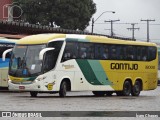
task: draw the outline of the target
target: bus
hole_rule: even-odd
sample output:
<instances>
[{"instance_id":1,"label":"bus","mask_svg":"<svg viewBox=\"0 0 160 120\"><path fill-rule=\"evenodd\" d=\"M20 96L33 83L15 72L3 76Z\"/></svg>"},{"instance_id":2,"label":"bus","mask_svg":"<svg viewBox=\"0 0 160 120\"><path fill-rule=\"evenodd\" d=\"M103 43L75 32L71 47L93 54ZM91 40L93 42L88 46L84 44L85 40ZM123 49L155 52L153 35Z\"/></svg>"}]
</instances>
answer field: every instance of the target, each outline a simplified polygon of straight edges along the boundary
<instances>
[{"instance_id":1,"label":"bus","mask_svg":"<svg viewBox=\"0 0 160 120\"><path fill-rule=\"evenodd\" d=\"M0 60L0 89L7 89L8 87L8 68L9 64L10 54L7 54L6 59L6 61L2 61L2 55L4 51L10 48L13 48L15 44L16 40L14 39L8 39L4 37L0 37L0 57L1 55Z\"/></svg>"},{"instance_id":2,"label":"bus","mask_svg":"<svg viewBox=\"0 0 160 120\"><path fill-rule=\"evenodd\" d=\"M8 51L12 51L12 55L10 60L9 71L9 89L13 91L26 91L30 92L31 97L37 97L37 93L59 93L59 97L65 97L68 91L92 91L95 96L104 96L111 95L115 93L119 96L139 96L142 90L152 90L156 89L157 85L158 61L158 54L156 44L152 43L120 40L106 37L104 36L87 35L65 34L39 34L25 37L19 40L16 44L13 49L9 49L3 53L3 59L5 62L5 57Z\"/></svg>"}]
</instances>

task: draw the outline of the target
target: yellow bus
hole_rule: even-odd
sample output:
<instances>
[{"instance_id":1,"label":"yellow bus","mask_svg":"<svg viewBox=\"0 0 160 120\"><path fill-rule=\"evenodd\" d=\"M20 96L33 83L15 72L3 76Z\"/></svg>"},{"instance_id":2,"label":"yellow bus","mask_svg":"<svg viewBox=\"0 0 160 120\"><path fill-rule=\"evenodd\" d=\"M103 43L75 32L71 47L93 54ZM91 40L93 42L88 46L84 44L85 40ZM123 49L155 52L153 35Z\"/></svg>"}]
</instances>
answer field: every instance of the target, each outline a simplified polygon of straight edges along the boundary
<instances>
[{"instance_id":1,"label":"yellow bus","mask_svg":"<svg viewBox=\"0 0 160 120\"><path fill-rule=\"evenodd\" d=\"M36 97L38 93L48 92L49 93L58 93L62 97L66 96L67 91L92 91L94 95L98 96L111 95L115 93L119 96L138 96L142 90L152 90L156 89L157 85L158 60L158 56L156 44L152 43L129 41L120 40L101 36L87 35L61 34L39 34L25 37L19 40L16 44L14 48L7 51L12 51L12 56L10 61L9 72L9 89L13 91L29 91L31 96L32 97ZM4 61L7 53L8 52L4 52L3 57Z\"/></svg>"}]
</instances>

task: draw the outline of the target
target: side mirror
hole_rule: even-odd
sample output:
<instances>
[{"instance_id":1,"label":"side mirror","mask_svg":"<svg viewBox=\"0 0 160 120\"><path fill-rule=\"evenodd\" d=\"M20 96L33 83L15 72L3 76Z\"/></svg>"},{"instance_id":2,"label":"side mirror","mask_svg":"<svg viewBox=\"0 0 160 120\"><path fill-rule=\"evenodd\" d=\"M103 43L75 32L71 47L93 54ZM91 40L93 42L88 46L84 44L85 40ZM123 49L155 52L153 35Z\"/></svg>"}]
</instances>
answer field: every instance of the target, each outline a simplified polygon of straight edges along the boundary
<instances>
[{"instance_id":1,"label":"side mirror","mask_svg":"<svg viewBox=\"0 0 160 120\"><path fill-rule=\"evenodd\" d=\"M4 51L2 55L2 61L5 61L6 57L6 54L12 51L14 49L8 49Z\"/></svg>"},{"instance_id":2,"label":"side mirror","mask_svg":"<svg viewBox=\"0 0 160 120\"><path fill-rule=\"evenodd\" d=\"M54 48L44 48L46 49L42 49L39 54L39 60L43 60L43 57L46 52L52 50L56 49Z\"/></svg>"}]
</instances>

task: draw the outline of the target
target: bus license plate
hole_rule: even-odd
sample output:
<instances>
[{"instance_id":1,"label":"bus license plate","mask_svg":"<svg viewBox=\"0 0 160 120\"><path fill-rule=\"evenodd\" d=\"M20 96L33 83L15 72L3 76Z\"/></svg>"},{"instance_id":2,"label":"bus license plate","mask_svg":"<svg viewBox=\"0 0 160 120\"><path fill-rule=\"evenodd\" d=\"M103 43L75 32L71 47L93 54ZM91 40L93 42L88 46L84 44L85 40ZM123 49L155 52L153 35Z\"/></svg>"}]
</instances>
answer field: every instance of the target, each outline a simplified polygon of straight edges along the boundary
<instances>
[{"instance_id":1,"label":"bus license plate","mask_svg":"<svg viewBox=\"0 0 160 120\"><path fill-rule=\"evenodd\" d=\"M25 88L25 86L19 86L20 91L21 90L24 90Z\"/></svg>"}]
</instances>

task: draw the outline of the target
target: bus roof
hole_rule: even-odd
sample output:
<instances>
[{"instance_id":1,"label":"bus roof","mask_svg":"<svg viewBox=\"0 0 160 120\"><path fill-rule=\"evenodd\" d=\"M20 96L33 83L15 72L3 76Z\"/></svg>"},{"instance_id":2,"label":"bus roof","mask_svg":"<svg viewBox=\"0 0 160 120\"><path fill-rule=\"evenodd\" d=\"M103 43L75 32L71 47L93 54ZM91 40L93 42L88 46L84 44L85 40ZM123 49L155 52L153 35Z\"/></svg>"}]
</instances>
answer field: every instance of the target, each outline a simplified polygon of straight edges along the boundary
<instances>
[{"instance_id":1,"label":"bus roof","mask_svg":"<svg viewBox=\"0 0 160 120\"><path fill-rule=\"evenodd\" d=\"M102 43L106 43L123 44L140 45L145 45L156 46L156 44L152 43L132 41L128 40L127 42L127 40L123 40L110 38L103 36L88 35L84 35L68 34L40 34L36 35L33 35L25 37L21 39L16 43L19 44L43 44L47 43L52 40L61 38L65 38L66 40L77 41L89 42Z\"/></svg>"},{"instance_id":2,"label":"bus roof","mask_svg":"<svg viewBox=\"0 0 160 120\"><path fill-rule=\"evenodd\" d=\"M58 38L64 38L67 36L64 34L39 34L37 35L33 35L25 37L21 39L19 39L21 40L16 43L18 44L43 44L47 43L52 40Z\"/></svg>"}]
</instances>

